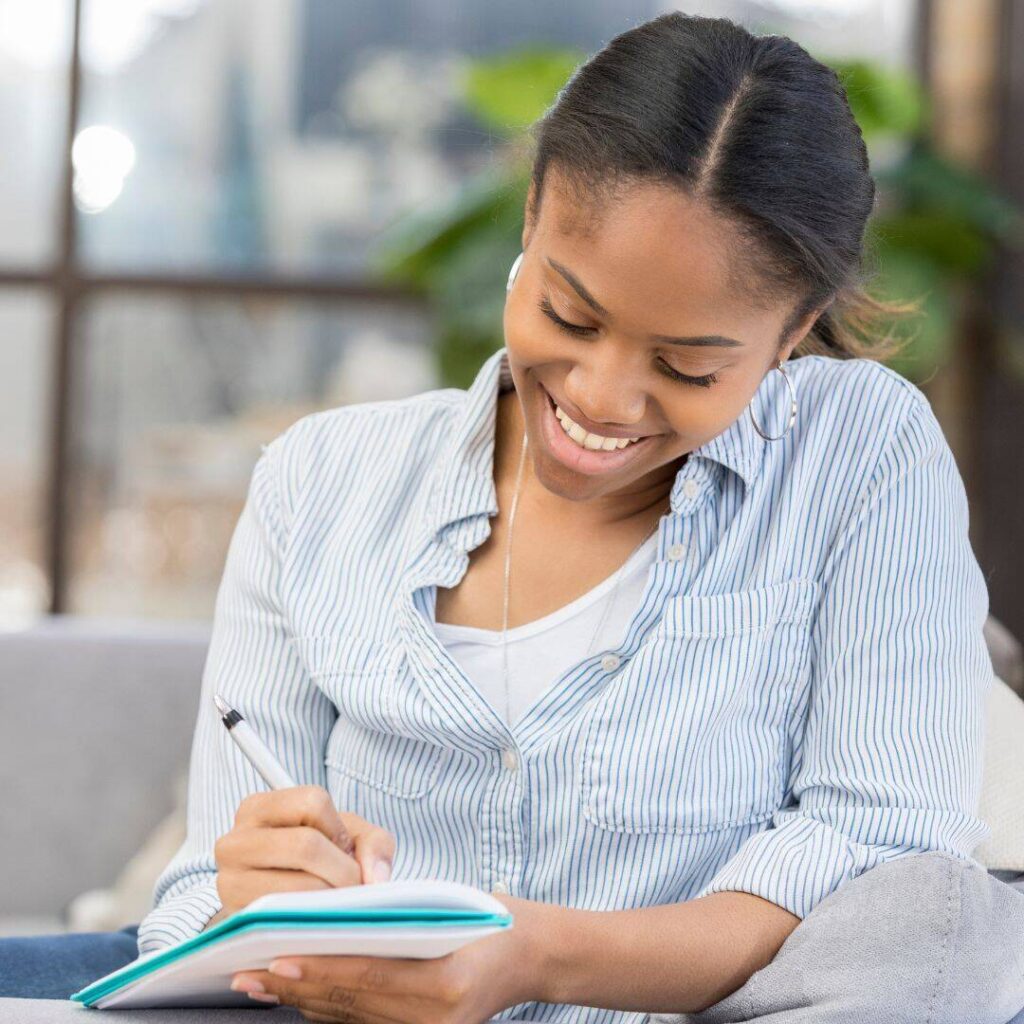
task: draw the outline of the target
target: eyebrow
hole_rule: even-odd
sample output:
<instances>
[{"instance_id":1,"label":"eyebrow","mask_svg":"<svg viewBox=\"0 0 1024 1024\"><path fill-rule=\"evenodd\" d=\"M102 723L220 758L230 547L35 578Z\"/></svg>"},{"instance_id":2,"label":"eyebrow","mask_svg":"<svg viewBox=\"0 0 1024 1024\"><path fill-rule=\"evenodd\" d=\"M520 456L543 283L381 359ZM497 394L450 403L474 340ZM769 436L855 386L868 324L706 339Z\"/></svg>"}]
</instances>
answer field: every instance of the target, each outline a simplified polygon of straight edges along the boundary
<instances>
[{"instance_id":1,"label":"eyebrow","mask_svg":"<svg viewBox=\"0 0 1024 1024\"><path fill-rule=\"evenodd\" d=\"M742 343L734 339L718 335L708 335L684 337L676 337L656 334L650 336L654 341L665 344L698 347L716 346L721 347L743 347ZM549 257L545 260L559 273L588 305L604 318L611 320L611 315L589 292L570 270Z\"/></svg>"}]
</instances>

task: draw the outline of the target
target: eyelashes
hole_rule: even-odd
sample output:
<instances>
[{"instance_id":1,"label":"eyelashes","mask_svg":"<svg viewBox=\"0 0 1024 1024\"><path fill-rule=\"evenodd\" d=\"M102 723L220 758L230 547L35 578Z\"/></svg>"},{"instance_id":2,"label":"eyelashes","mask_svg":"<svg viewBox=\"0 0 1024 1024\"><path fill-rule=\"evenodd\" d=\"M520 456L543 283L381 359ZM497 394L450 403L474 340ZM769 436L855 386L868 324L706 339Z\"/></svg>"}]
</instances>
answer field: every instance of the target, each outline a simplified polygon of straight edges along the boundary
<instances>
[{"instance_id":1,"label":"eyelashes","mask_svg":"<svg viewBox=\"0 0 1024 1024\"><path fill-rule=\"evenodd\" d=\"M575 337L586 336L592 333L596 329L567 322L559 316L546 296L541 296L538 305L541 312L563 332ZM673 380L701 387L709 387L717 382L718 378L714 372L698 377L681 374L662 360L659 360L660 371L666 376Z\"/></svg>"},{"instance_id":2,"label":"eyelashes","mask_svg":"<svg viewBox=\"0 0 1024 1024\"><path fill-rule=\"evenodd\" d=\"M539 306L542 313L554 322L559 328L568 333L575 335L585 335L591 332L592 328L582 326L570 323L561 318L556 312L546 296L542 296L539 302Z\"/></svg>"}]
</instances>

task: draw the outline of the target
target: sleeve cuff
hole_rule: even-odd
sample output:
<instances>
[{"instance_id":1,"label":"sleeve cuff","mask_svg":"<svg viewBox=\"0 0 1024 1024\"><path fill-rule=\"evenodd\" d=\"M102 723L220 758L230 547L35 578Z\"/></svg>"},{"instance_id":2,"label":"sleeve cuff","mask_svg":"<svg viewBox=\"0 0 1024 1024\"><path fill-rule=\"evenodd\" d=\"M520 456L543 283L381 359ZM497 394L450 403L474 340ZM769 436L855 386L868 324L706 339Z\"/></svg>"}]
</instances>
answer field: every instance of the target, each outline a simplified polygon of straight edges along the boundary
<instances>
[{"instance_id":1,"label":"sleeve cuff","mask_svg":"<svg viewBox=\"0 0 1024 1024\"><path fill-rule=\"evenodd\" d=\"M859 843L837 828L795 810L778 812L775 819L783 823L751 836L694 898L722 891L746 891L782 907L803 920L820 901L857 876L879 864L909 854L939 849L964 859L971 859L969 853L988 829L978 818L953 812L891 807L887 808L846 808L854 835L878 834L881 841L874 844ZM919 842L911 838L896 842L885 842L887 832L921 838Z\"/></svg>"},{"instance_id":2,"label":"sleeve cuff","mask_svg":"<svg viewBox=\"0 0 1024 1024\"><path fill-rule=\"evenodd\" d=\"M210 881L195 885L182 892L167 896L147 914L139 926L137 938L139 957L171 946L201 933L212 918L222 907L216 885L215 876L210 876Z\"/></svg>"}]
</instances>

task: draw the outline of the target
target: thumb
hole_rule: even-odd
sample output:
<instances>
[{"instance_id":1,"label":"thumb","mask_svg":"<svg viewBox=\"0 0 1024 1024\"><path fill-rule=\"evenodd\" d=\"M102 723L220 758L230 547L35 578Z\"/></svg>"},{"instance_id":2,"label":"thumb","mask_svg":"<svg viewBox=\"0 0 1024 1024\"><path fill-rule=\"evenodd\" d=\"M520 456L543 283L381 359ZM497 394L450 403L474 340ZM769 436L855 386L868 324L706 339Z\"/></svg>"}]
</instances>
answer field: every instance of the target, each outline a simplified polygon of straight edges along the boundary
<instances>
[{"instance_id":1,"label":"thumb","mask_svg":"<svg viewBox=\"0 0 1024 1024\"><path fill-rule=\"evenodd\" d=\"M390 880L395 844L393 835L383 829L374 827L356 837L355 843L356 847L355 857L360 866L363 884Z\"/></svg>"},{"instance_id":2,"label":"thumb","mask_svg":"<svg viewBox=\"0 0 1024 1024\"><path fill-rule=\"evenodd\" d=\"M363 884L390 880L396 844L395 836L385 829L374 825L352 814L341 814L347 829L353 838L355 849L353 855L360 866Z\"/></svg>"}]
</instances>

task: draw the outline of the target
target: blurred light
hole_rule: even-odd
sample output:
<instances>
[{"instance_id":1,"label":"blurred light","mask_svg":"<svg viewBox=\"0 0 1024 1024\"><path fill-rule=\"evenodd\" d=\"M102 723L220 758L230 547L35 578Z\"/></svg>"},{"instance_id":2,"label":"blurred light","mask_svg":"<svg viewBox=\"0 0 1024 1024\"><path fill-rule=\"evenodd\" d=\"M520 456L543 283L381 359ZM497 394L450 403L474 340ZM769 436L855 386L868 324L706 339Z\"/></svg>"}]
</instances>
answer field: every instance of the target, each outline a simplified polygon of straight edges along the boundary
<instances>
[{"instance_id":1,"label":"blurred light","mask_svg":"<svg viewBox=\"0 0 1024 1024\"><path fill-rule=\"evenodd\" d=\"M102 73L112 73L141 55L152 41L159 36L168 20L190 18L204 4L205 0L89 0L84 9L82 40L83 60L90 69Z\"/></svg>"},{"instance_id":2,"label":"blurred light","mask_svg":"<svg viewBox=\"0 0 1024 1024\"><path fill-rule=\"evenodd\" d=\"M88 0L83 9L82 40L83 63L91 70L111 74L139 56L161 33L169 21L187 19L195 15L208 0ZM0 51L19 63L37 68L50 68L66 64L70 48L71 22L71 3L67 0L0 0Z\"/></svg>"},{"instance_id":3,"label":"blurred light","mask_svg":"<svg viewBox=\"0 0 1024 1024\"><path fill-rule=\"evenodd\" d=\"M40 567L24 560L9 559L0 565L0 629L23 624L37 617L40 610L48 605L50 598L49 584L46 575Z\"/></svg>"},{"instance_id":4,"label":"blurred light","mask_svg":"<svg viewBox=\"0 0 1024 1024\"><path fill-rule=\"evenodd\" d=\"M64 0L0 0L0 51L20 64L42 69L58 66L67 61L70 44L70 5Z\"/></svg>"},{"instance_id":5,"label":"blurred light","mask_svg":"<svg viewBox=\"0 0 1024 1024\"><path fill-rule=\"evenodd\" d=\"M382 50L365 60L364 64L350 76L336 102L342 108L349 124L374 130L416 136L429 132L442 125L458 101L459 75L463 65L463 58L413 54L402 50Z\"/></svg>"},{"instance_id":6,"label":"blurred light","mask_svg":"<svg viewBox=\"0 0 1024 1024\"><path fill-rule=\"evenodd\" d=\"M98 213L110 206L121 193L125 179L134 166L136 155L134 145L126 135L108 126L97 125L82 129L75 138L72 148L72 162L74 169L74 194L78 207L85 213Z\"/></svg>"}]
</instances>

